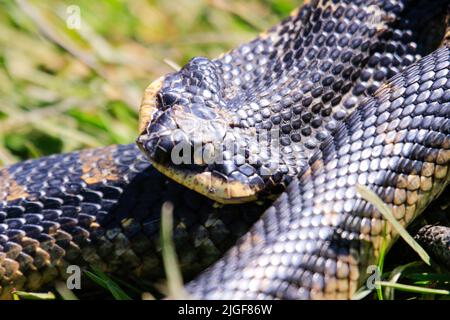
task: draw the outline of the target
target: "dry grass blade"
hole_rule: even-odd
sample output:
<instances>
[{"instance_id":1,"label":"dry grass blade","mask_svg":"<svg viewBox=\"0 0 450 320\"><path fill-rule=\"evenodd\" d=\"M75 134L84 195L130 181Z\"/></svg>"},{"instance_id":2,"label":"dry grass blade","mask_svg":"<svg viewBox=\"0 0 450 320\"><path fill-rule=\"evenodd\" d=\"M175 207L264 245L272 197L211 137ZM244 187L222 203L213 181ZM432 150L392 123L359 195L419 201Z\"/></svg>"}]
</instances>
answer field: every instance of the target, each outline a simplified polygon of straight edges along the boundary
<instances>
[{"instance_id":1,"label":"dry grass blade","mask_svg":"<svg viewBox=\"0 0 450 320\"><path fill-rule=\"evenodd\" d=\"M361 300L365 298L373 291L372 289L368 289L365 287L361 287L351 298L351 300Z\"/></svg>"},{"instance_id":2,"label":"dry grass blade","mask_svg":"<svg viewBox=\"0 0 450 320\"><path fill-rule=\"evenodd\" d=\"M15 0L22 9L36 24L44 35L49 39L63 48L68 52L94 70L100 75L104 74L99 68L95 57L77 48L66 39L64 38L54 30L40 14L28 1L24 0Z\"/></svg>"},{"instance_id":3,"label":"dry grass blade","mask_svg":"<svg viewBox=\"0 0 450 320\"><path fill-rule=\"evenodd\" d=\"M163 61L175 71L179 71L181 68L181 66L180 66L175 62L170 59L164 59Z\"/></svg>"},{"instance_id":4,"label":"dry grass blade","mask_svg":"<svg viewBox=\"0 0 450 320\"><path fill-rule=\"evenodd\" d=\"M161 237L163 261L167 279L169 297L173 299L187 299L188 295L184 288L183 283L182 276L178 266L179 265L172 238L173 232L172 233L173 223L173 206L170 202L165 202L162 207L161 218Z\"/></svg>"},{"instance_id":5,"label":"dry grass blade","mask_svg":"<svg viewBox=\"0 0 450 320\"><path fill-rule=\"evenodd\" d=\"M15 291L14 293L13 291L14 300L24 299L25 300L54 300L57 298L56 297L52 292L44 293L25 292L23 291Z\"/></svg>"},{"instance_id":6,"label":"dry grass blade","mask_svg":"<svg viewBox=\"0 0 450 320\"><path fill-rule=\"evenodd\" d=\"M396 220L391 211L389 207L371 190L365 186L357 184L356 188L357 192L361 195L361 197L373 205L383 216L392 226L399 234L421 258L427 265L431 265L431 258L426 252L413 238L400 223Z\"/></svg>"},{"instance_id":7,"label":"dry grass blade","mask_svg":"<svg viewBox=\"0 0 450 320\"><path fill-rule=\"evenodd\" d=\"M61 281L59 281L55 283L55 288L58 293L62 298L64 300L78 300L78 299L72 291L68 289L66 283Z\"/></svg>"}]
</instances>

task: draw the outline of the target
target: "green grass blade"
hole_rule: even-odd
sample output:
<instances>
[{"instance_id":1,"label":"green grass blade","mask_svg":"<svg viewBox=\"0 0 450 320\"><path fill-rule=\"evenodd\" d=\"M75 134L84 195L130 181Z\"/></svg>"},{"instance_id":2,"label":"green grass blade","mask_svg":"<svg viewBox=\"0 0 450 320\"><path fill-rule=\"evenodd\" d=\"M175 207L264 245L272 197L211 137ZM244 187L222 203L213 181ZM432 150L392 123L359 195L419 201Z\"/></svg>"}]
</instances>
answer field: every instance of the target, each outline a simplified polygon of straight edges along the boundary
<instances>
[{"instance_id":1,"label":"green grass blade","mask_svg":"<svg viewBox=\"0 0 450 320\"><path fill-rule=\"evenodd\" d=\"M108 289L116 300L132 300L121 288L114 284L110 284L110 282L108 282L107 287L108 285Z\"/></svg>"},{"instance_id":2,"label":"green grass blade","mask_svg":"<svg viewBox=\"0 0 450 320\"><path fill-rule=\"evenodd\" d=\"M99 285L110 292L116 300L132 300L121 288L104 273L97 269L93 268L94 272L86 271L85 270L86 275Z\"/></svg>"},{"instance_id":3,"label":"green grass blade","mask_svg":"<svg viewBox=\"0 0 450 320\"><path fill-rule=\"evenodd\" d=\"M151 294L148 292L142 292L141 297L142 300L155 300L155 297Z\"/></svg>"},{"instance_id":4,"label":"green grass blade","mask_svg":"<svg viewBox=\"0 0 450 320\"><path fill-rule=\"evenodd\" d=\"M388 224L384 223L383 230L383 236L380 251L380 255L378 265L378 270L379 274L383 274L385 257L387 252L387 243L386 236L387 234L386 229L387 225ZM378 299L380 300L384 300L382 288L378 285L376 289Z\"/></svg>"},{"instance_id":5,"label":"green grass blade","mask_svg":"<svg viewBox=\"0 0 450 320\"><path fill-rule=\"evenodd\" d=\"M84 271L87 276L93 281L105 289L107 289L106 283L105 283L103 279L99 277L95 274L91 272L86 270L87 271Z\"/></svg>"},{"instance_id":6,"label":"green grass blade","mask_svg":"<svg viewBox=\"0 0 450 320\"><path fill-rule=\"evenodd\" d=\"M22 299L29 300L54 300L57 298L56 297L52 292L44 293L37 293L20 291L16 291L12 294Z\"/></svg>"},{"instance_id":7,"label":"green grass blade","mask_svg":"<svg viewBox=\"0 0 450 320\"><path fill-rule=\"evenodd\" d=\"M400 278L403 274L403 272L409 268L414 267L420 266L422 263L421 261L415 261L410 263L396 267L393 271L390 272L390 277L388 281L390 283L397 283ZM390 287L386 287L385 292L385 297L390 300L394 300L394 288Z\"/></svg>"},{"instance_id":8,"label":"green grass blade","mask_svg":"<svg viewBox=\"0 0 450 320\"><path fill-rule=\"evenodd\" d=\"M381 286L394 288L401 291L412 292L417 293L428 294L449 295L450 295L450 291L449 290L437 289L428 288L416 286L401 284L388 282L386 281L377 281L376 284Z\"/></svg>"},{"instance_id":9,"label":"green grass blade","mask_svg":"<svg viewBox=\"0 0 450 320\"><path fill-rule=\"evenodd\" d=\"M128 292L132 293L136 295L140 295L144 289L139 289L137 286L130 283L126 280L125 279L121 279L115 276L111 276L112 281L122 288L124 288ZM140 279L139 282L141 282Z\"/></svg>"}]
</instances>

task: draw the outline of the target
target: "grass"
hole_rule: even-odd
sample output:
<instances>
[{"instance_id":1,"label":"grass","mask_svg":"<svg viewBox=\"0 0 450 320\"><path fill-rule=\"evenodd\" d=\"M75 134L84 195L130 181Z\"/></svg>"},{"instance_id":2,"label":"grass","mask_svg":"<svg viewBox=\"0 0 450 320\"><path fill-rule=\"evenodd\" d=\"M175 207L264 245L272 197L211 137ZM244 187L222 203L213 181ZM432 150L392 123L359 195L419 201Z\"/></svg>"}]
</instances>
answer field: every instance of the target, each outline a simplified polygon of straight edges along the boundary
<instances>
[{"instance_id":1,"label":"grass","mask_svg":"<svg viewBox=\"0 0 450 320\"><path fill-rule=\"evenodd\" d=\"M137 132L137 112L144 89L152 80L187 62L191 57L200 55L214 57L238 44L250 39L288 14L299 2L292 0L239 1L211 0L207 1L189 0L170 1L158 0L113 0L107 1L73 0L12 0L0 2L0 106L0 165L50 154L117 143L130 143L135 140ZM81 29L71 29L71 6L75 3L80 8Z\"/></svg>"},{"instance_id":2,"label":"grass","mask_svg":"<svg viewBox=\"0 0 450 320\"><path fill-rule=\"evenodd\" d=\"M404 292L410 292L418 294L409 297L413 299L428 298L441 295L446 296L450 298L450 290L438 289L432 287L440 286L448 288L450 285L450 274L440 274L438 269L436 273L428 273L432 265L437 266L432 263L430 256L427 253L414 239L408 232L395 218L391 210L377 195L377 194L365 186L357 184L356 188L361 197L373 205L382 215L386 221L384 227L383 236L378 264L378 271L382 274L381 278L384 279L388 278L388 281L379 280L375 282L376 288L376 293L378 300L390 299L394 299L394 289ZM388 222L399 235L416 253L422 260L412 262L398 266L393 270L387 273L383 273L385 259L387 252L387 224ZM410 274L411 270L423 270L422 275L426 274L427 276L422 277L420 282L416 281L414 285L397 283L402 276L407 279ZM362 298L365 296L360 293ZM367 296L370 293L365 292Z\"/></svg>"},{"instance_id":3,"label":"grass","mask_svg":"<svg viewBox=\"0 0 450 320\"><path fill-rule=\"evenodd\" d=\"M104 146L115 143L132 143L137 132L137 111L144 88L154 79L186 63L191 57L200 55L212 57L252 38L257 33L273 25L298 5L298 0L181 0L177 1L153 0L113 0L107 1L73 0L18 0L0 1L0 165L7 165L21 160L90 147ZM450 276L417 261L398 266L390 271L384 271L384 252L379 265L383 269L378 298L387 299L397 298L418 299L442 298L443 288L450 287ZM170 240L171 208L166 206L163 218L163 241L169 284L168 289L173 297L185 296L181 288L181 277L176 266L176 257ZM130 299L138 294L144 299L153 299L152 295L95 270L86 273L104 292L104 296L117 299ZM15 292L16 299L78 299L62 284L56 284L55 292L43 293ZM75 2L80 9L81 29L70 29L67 24L71 7ZM367 290L359 296L377 297Z\"/></svg>"},{"instance_id":4,"label":"grass","mask_svg":"<svg viewBox=\"0 0 450 320\"><path fill-rule=\"evenodd\" d=\"M168 296L174 299L188 299L189 297L187 293L184 289L183 281L174 245L172 240L173 230L173 205L169 202L167 202L162 205L161 230L162 256L167 280Z\"/></svg>"},{"instance_id":5,"label":"grass","mask_svg":"<svg viewBox=\"0 0 450 320\"><path fill-rule=\"evenodd\" d=\"M429 256L426 252L403 227L396 219L387 205L372 191L368 188L362 185L357 185L357 190L362 197L369 202L375 206L375 207L392 226L395 230L419 256L427 265L431 265L431 260ZM382 249L384 249L382 255L383 257L386 247L383 241ZM384 231L384 235L386 238L386 227Z\"/></svg>"},{"instance_id":6,"label":"grass","mask_svg":"<svg viewBox=\"0 0 450 320\"><path fill-rule=\"evenodd\" d=\"M85 274L93 281L103 288L110 292L112 296L113 296L115 300L131 300L131 297L115 282L107 275L101 271L94 268L94 272L89 271L85 271Z\"/></svg>"}]
</instances>

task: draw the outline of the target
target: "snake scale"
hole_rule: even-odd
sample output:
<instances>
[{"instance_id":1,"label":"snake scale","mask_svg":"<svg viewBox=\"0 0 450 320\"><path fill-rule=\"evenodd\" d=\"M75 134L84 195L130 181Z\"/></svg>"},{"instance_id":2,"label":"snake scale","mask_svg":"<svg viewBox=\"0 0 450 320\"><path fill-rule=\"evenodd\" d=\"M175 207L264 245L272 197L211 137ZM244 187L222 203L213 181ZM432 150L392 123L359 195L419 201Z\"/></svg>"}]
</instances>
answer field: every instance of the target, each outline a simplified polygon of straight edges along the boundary
<instances>
[{"instance_id":1,"label":"snake scale","mask_svg":"<svg viewBox=\"0 0 450 320\"><path fill-rule=\"evenodd\" d=\"M309 1L282 22L254 40L213 60L197 56L179 71L163 77L152 83L146 91L141 108L140 134L136 144L113 146L30 160L0 169L0 298L10 298L12 288L36 290L64 275L67 265L94 266L108 272L153 280L164 277L160 257L159 228L162 202L169 201L174 205L174 240L184 275L193 279L185 287L194 298L233 299L348 299L364 283L366 266L376 263L382 238L383 217L358 195L355 188L358 183L368 186L390 206L397 220L406 226L444 191L449 179L448 168L450 157L450 48L445 44L448 1L399 0ZM223 151L222 146L231 143L237 149L225 150L223 163L209 163L190 155L190 163L174 164L170 154L180 143L191 148L195 143L200 142L201 152ZM446 226L426 226L417 233L429 250L448 264L449 230ZM279 166L273 166L271 146L260 144L260 132L279 132ZM387 224L389 247L397 237L395 231ZM440 198L445 212L447 200L444 193ZM261 153L252 158L255 145ZM434 201L429 211L440 204ZM202 141L194 141L199 133Z\"/></svg>"}]
</instances>

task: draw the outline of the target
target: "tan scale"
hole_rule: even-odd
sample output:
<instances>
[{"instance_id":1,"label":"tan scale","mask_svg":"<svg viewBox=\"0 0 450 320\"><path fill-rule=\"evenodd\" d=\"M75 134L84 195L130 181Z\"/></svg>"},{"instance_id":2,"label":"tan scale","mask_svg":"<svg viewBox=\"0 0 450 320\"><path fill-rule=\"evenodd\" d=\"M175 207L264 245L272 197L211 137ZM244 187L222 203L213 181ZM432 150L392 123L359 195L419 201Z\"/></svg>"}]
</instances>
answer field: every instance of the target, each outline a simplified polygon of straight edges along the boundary
<instances>
[{"instance_id":1,"label":"tan scale","mask_svg":"<svg viewBox=\"0 0 450 320\"><path fill-rule=\"evenodd\" d=\"M19 199L23 199L29 196L27 192L25 187L18 184L9 174L8 170L5 168L0 170L0 200L13 201Z\"/></svg>"},{"instance_id":2,"label":"tan scale","mask_svg":"<svg viewBox=\"0 0 450 320\"><path fill-rule=\"evenodd\" d=\"M103 148L92 150L82 151L79 156L82 164L82 174L81 179L88 184L93 184L100 183L105 180L111 181L115 181L120 179L119 174L115 168L114 153L115 149L112 145L112 147Z\"/></svg>"}]
</instances>

